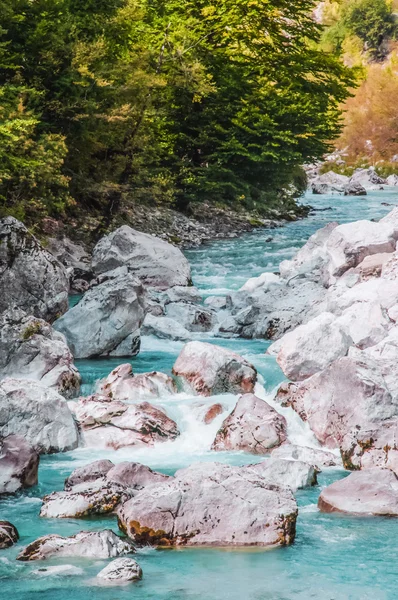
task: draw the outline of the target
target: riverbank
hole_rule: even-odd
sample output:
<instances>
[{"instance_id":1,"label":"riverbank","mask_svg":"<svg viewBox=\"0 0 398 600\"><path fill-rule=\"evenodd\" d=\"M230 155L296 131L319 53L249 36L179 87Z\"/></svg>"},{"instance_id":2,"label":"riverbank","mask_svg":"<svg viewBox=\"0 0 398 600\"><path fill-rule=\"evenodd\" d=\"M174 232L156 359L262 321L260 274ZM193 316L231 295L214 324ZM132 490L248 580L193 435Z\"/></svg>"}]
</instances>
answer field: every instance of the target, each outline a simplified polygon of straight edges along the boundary
<instances>
[{"instance_id":1,"label":"riverbank","mask_svg":"<svg viewBox=\"0 0 398 600\"><path fill-rule=\"evenodd\" d=\"M259 228L273 229L305 217L309 214L311 207L305 204L292 201L280 208L271 208L265 212L251 211L214 206L206 203L194 205L188 214L180 212L165 206L135 205L129 207L119 213L105 226L99 215L77 213L75 217L70 217L64 221L52 219L45 219L41 237L45 239L54 237L58 238L67 237L77 243L83 244L86 248L91 248L101 236L125 224L139 231L157 236L181 248L194 248L213 240L220 239L230 239Z\"/></svg>"}]
</instances>

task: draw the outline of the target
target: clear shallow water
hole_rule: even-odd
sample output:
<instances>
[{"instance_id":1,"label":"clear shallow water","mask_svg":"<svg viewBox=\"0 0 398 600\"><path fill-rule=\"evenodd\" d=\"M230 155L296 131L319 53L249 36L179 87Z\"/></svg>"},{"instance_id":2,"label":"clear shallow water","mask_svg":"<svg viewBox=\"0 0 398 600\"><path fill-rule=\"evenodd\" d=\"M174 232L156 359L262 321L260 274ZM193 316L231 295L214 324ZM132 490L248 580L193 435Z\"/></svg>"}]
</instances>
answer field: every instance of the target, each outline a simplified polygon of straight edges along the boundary
<instances>
[{"instance_id":1,"label":"clear shallow water","mask_svg":"<svg viewBox=\"0 0 398 600\"><path fill-rule=\"evenodd\" d=\"M71 560L18 563L15 558L19 548L41 535L52 533L70 535L84 529L118 528L114 517L79 520L71 519L59 520L39 519L40 499L45 493L62 488L64 479L76 467L101 457L108 457L117 462L124 460L137 460L171 475L176 469L198 460L216 460L234 464L254 463L257 458L241 453L211 453L208 449L223 416L210 426L200 426L192 407L193 403L213 403L214 399L200 399L181 394L158 401L178 421L182 434L177 441L146 450L123 449L115 453L84 449L64 454L42 457L38 486L19 496L0 500L0 519L8 519L18 527L22 538L18 546L0 553L0 599L13 595L16 599L65 600L122 600L132 597L144 600L270 600L344 599L379 600L396 598L398 571L396 560L398 548L398 520L352 518L335 515L322 515L315 509L321 487L346 474L332 469L319 475L319 486L297 493L300 510L295 544L288 548L268 550L218 550L214 549L140 550L136 557L144 572L143 582L125 587L101 587L94 578L107 561ZM193 267L194 282L206 295L238 289L250 277L277 270L280 261L290 257L316 229L333 220L344 222L365 218L379 219L393 208L381 205L383 201L398 206L398 192L391 190L369 194L366 198L309 197L305 200L318 208L333 207L332 211L316 212L307 219L270 231L257 231L234 240L219 241L186 253ZM272 390L284 378L274 360L264 354L268 344L262 341L208 339L212 342L232 348L253 362L264 380L264 386L259 386L257 392L272 403ZM182 345L144 337L141 354L131 361L135 372L154 370L169 372ZM83 392L90 392L96 381L121 363L119 359L77 362L84 379ZM311 434L296 416L286 409L290 437L299 443L314 443ZM75 564L84 574L68 577L46 576L42 568L62 563ZM226 395L216 399L225 405L225 415L234 405L236 398Z\"/></svg>"}]
</instances>

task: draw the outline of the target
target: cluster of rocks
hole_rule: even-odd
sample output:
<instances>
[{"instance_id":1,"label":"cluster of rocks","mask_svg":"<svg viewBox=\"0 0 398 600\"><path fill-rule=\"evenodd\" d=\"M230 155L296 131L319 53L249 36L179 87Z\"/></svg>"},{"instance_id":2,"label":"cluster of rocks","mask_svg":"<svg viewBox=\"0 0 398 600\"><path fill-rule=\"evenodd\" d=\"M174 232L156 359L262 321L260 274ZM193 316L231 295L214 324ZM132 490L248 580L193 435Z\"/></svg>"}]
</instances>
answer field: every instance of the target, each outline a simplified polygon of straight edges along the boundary
<instances>
[{"instance_id":1,"label":"cluster of rocks","mask_svg":"<svg viewBox=\"0 0 398 600\"><path fill-rule=\"evenodd\" d=\"M378 175L374 167L368 168L357 168L350 177L330 171L320 175L318 169L308 170L310 188L313 194L319 194L317 195L338 193L347 196L366 196L369 189L372 190L384 189L384 186L396 186L398 183L398 178L395 174L385 178Z\"/></svg>"}]
</instances>

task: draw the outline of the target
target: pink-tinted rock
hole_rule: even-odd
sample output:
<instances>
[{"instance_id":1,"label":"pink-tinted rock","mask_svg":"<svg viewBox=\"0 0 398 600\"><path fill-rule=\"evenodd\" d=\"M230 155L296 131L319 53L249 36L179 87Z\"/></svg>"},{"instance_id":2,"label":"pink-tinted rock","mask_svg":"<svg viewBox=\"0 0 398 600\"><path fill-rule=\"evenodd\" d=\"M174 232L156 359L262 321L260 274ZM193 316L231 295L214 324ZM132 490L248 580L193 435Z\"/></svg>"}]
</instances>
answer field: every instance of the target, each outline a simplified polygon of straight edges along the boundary
<instances>
[{"instance_id":1,"label":"pink-tinted rock","mask_svg":"<svg viewBox=\"0 0 398 600\"><path fill-rule=\"evenodd\" d=\"M291 406L310 427L319 441L330 448L339 448L347 444L354 444L358 431L398 415L398 396L390 391L386 378L377 362L365 353L357 351L357 355L338 359L323 371L298 384L283 384L278 391L277 398L282 404Z\"/></svg>"},{"instance_id":2,"label":"pink-tinted rock","mask_svg":"<svg viewBox=\"0 0 398 600\"><path fill-rule=\"evenodd\" d=\"M209 424L213 422L215 418L223 413L225 409L224 408L222 404L218 403L216 403L209 407L206 412L203 419L206 424Z\"/></svg>"},{"instance_id":3,"label":"pink-tinted rock","mask_svg":"<svg viewBox=\"0 0 398 600\"><path fill-rule=\"evenodd\" d=\"M287 488L271 484L255 472L225 465L196 463L187 469L178 471L175 477L160 485L156 484L146 487L118 509L119 525L137 544L161 546L278 546L291 544L294 540L297 506L291 491Z\"/></svg>"},{"instance_id":4,"label":"pink-tinted rock","mask_svg":"<svg viewBox=\"0 0 398 600\"><path fill-rule=\"evenodd\" d=\"M376 468L352 473L347 477L332 484L322 491L318 503L319 509L323 512L341 512L358 515L389 516L398 516L398 479L395 473L388 469L380 469Z\"/></svg>"},{"instance_id":5,"label":"pink-tinted rock","mask_svg":"<svg viewBox=\"0 0 398 600\"><path fill-rule=\"evenodd\" d=\"M38 481L39 454L27 443L25 439L17 435L10 435L0 441L0 494L13 493L21 489L36 485Z\"/></svg>"},{"instance_id":6,"label":"pink-tinted rock","mask_svg":"<svg viewBox=\"0 0 398 600\"><path fill-rule=\"evenodd\" d=\"M294 460L303 462L314 466L317 470L321 471L326 467L341 465L341 459L330 452L322 449L316 449L308 447L295 445L287 443L285 443L271 452L271 458L280 458L286 460Z\"/></svg>"},{"instance_id":7,"label":"pink-tinted rock","mask_svg":"<svg viewBox=\"0 0 398 600\"><path fill-rule=\"evenodd\" d=\"M268 481L272 484L289 487L294 492L300 489L316 485L317 481L317 474L318 470L312 465L303 461L293 460L288 460L271 457L259 463L242 468L253 471Z\"/></svg>"},{"instance_id":8,"label":"pink-tinted rock","mask_svg":"<svg viewBox=\"0 0 398 600\"><path fill-rule=\"evenodd\" d=\"M97 392L114 400L129 402L135 402L147 398L157 398L175 393L176 389L173 379L165 374L160 372L155 372L133 375L131 364L127 363L121 365L112 371L108 377L101 382Z\"/></svg>"},{"instance_id":9,"label":"pink-tinted rock","mask_svg":"<svg viewBox=\"0 0 398 600\"><path fill-rule=\"evenodd\" d=\"M380 254L369 255L359 264L357 268L360 274L363 281L365 281L368 279L376 277L380 277L383 269L390 259L392 255L391 253L378 253Z\"/></svg>"},{"instance_id":10,"label":"pink-tinted rock","mask_svg":"<svg viewBox=\"0 0 398 600\"><path fill-rule=\"evenodd\" d=\"M141 489L146 486L156 483L162 483L169 479L170 477L161 473L154 471L145 465L133 462L122 462L112 467L106 476L106 479L111 482L117 483L133 489Z\"/></svg>"},{"instance_id":11,"label":"pink-tinted rock","mask_svg":"<svg viewBox=\"0 0 398 600\"><path fill-rule=\"evenodd\" d=\"M247 361L236 353L216 345L196 341L185 344L173 368L173 373L182 378L199 394L207 396L228 392L235 393L249 393L253 391L257 376L256 369Z\"/></svg>"},{"instance_id":12,"label":"pink-tinted rock","mask_svg":"<svg viewBox=\"0 0 398 600\"><path fill-rule=\"evenodd\" d=\"M179 434L178 428L175 422L167 416L163 410L146 402L138 404L127 404L117 401L113 401L107 397L96 395L81 399L72 408L83 430L83 440L86 446L91 447L119 449L127 446L148 445L176 438Z\"/></svg>"},{"instance_id":13,"label":"pink-tinted rock","mask_svg":"<svg viewBox=\"0 0 398 600\"><path fill-rule=\"evenodd\" d=\"M238 401L233 411L224 421L213 442L212 449L217 451L232 450L241 450L254 454L265 454L285 441L287 436L286 432L287 426L285 418L264 401L252 394L244 394Z\"/></svg>"},{"instance_id":14,"label":"pink-tinted rock","mask_svg":"<svg viewBox=\"0 0 398 600\"><path fill-rule=\"evenodd\" d=\"M65 491L76 485L86 482L91 482L101 478L105 478L108 472L114 467L114 463L112 461L105 459L101 459L88 464L82 467L75 469L65 481Z\"/></svg>"}]
</instances>

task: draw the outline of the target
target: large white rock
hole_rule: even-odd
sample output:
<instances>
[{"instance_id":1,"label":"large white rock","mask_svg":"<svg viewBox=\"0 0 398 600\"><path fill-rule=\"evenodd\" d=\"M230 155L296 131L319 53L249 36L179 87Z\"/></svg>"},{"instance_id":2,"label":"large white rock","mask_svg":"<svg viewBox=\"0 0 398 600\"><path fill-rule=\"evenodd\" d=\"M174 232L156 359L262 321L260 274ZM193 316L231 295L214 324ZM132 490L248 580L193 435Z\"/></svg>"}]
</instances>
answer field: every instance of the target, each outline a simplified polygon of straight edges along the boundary
<instances>
[{"instance_id":1,"label":"large white rock","mask_svg":"<svg viewBox=\"0 0 398 600\"><path fill-rule=\"evenodd\" d=\"M359 431L398 415L398 395L392 386L397 387L395 363L391 362L382 365L364 352L357 351L352 355L336 360L323 371L297 384L283 384L278 392L277 399L285 405L289 405L307 422L319 441L330 448L354 447ZM389 370L391 383L386 375Z\"/></svg>"},{"instance_id":2,"label":"large white rock","mask_svg":"<svg viewBox=\"0 0 398 600\"><path fill-rule=\"evenodd\" d=\"M327 366L336 359L346 355L352 342L351 338L344 328L331 313L321 313L317 317L289 332L278 342L279 351L276 360L286 376L293 381L300 381L309 377Z\"/></svg>"},{"instance_id":3,"label":"large white rock","mask_svg":"<svg viewBox=\"0 0 398 600\"><path fill-rule=\"evenodd\" d=\"M5 437L11 435L20 435L34 448L41 453L48 453L72 450L78 446L78 431L71 412L65 399L56 392L43 386L38 382L7 378L0 382L0 437Z\"/></svg>"},{"instance_id":4,"label":"large white rock","mask_svg":"<svg viewBox=\"0 0 398 600\"><path fill-rule=\"evenodd\" d=\"M398 476L389 469L380 469L376 468L352 473L347 477L334 483L322 490L318 503L319 509L323 512L340 512L358 515L389 516L398 516Z\"/></svg>"},{"instance_id":5,"label":"large white rock","mask_svg":"<svg viewBox=\"0 0 398 600\"><path fill-rule=\"evenodd\" d=\"M153 371L155 372L145 373L134 375L130 362L119 366L110 373L105 379L101 381L97 387L97 392L101 395L106 396L115 401L130 402L137 402L146 399L159 398L176 393L176 387L172 378L164 373Z\"/></svg>"},{"instance_id":6,"label":"large white rock","mask_svg":"<svg viewBox=\"0 0 398 600\"><path fill-rule=\"evenodd\" d=\"M41 560L53 557L62 558L69 557L102 559L113 558L123 555L133 553L135 550L131 542L122 539L109 529L97 532L83 531L73 536L65 537L53 534L44 536L39 538L21 550L16 560L25 561Z\"/></svg>"},{"instance_id":7,"label":"large white rock","mask_svg":"<svg viewBox=\"0 0 398 600\"><path fill-rule=\"evenodd\" d=\"M387 223L379 223L364 220L340 225L333 230L326 242L326 248L329 259L328 269L329 275L329 284L334 282L336 277L339 277L349 269L358 265L363 261L366 256L381 253L392 253L395 249L397 236L394 227Z\"/></svg>"},{"instance_id":8,"label":"large white rock","mask_svg":"<svg viewBox=\"0 0 398 600\"><path fill-rule=\"evenodd\" d=\"M184 346L173 368L173 373L182 378L200 395L208 396L226 392L237 393L249 393L253 391L257 376L256 370L250 363L234 352L213 344L195 341L189 343Z\"/></svg>"},{"instance_id":9,"label":"large white rock","mask_svg":"<svg viewBox=\"0 0 398 600\"><path fill-rule=\"evenodd\" d=\"M134 334L130 347L125 349L125 356L132 356L138 353L139 345L133 341L139 338L139 329L145 317L145 303L142 286L138 280L125 271L120 271L116 276L106 280L87 291L81 300L63 316L54 323L54 328L64 334L73 353L76 358L87 358L108 355L117 349L125 339ZM118 357L122 354L117 352Z\"/></svg>"},{"instance_id":10,"label":"large white rock","mask_svg":"<svg viewBox=\"0 0 398 600\"><path fill-rule=\"evenodd\" d=\"M254 454L267 454L272 449L284 442L287 436L286 432L287 426L285 418L264 401L252 394L244 394L238 401L233 411L223 422L212 445L212 450L222 451L229 450L240 450Z\"/></svg>"},{"instance_id":11,"label":"large white rock","mask_svg":"<svg viewBox=\"0 0 398 600\"><path fill-rule=\"evenodd\" d=\"M94 248L92 262L93 269L97 273L103 273L121 266L127 266L128 270L137 277L147 286L162 289L167 289L174 286L188 286L191 280L189 263L180 250L174 246L154 236L139 232L127 226L122 226L109 235L101 239Z\"/></svg>"},{"instance_id":12,"label":"large white rock","mask_svg":"<svg viewBox=\"0 0 398 600\"><path fill-rule=\"evenodd\" d=\"M28 315L19 309L4 312L0 316L0 377L15 377L23 379L40 381L45 386L54 389L66 397L74 396L80 390L80 375L73 362L73 357L62 334L54 330L46 321Z\"/></svg>"},{"instance_id":13,"label":"large white rock","mask_svg":"<svg viewBox=\"0 0 398 600\"><path fill-rule=\"evenodd\" d=\"M28 444L24 438L16 435L12 435L0 440L0 495L5 494L14 493L20 490L37 484L38 480L38 475L39 457L36 451Z\"/></svg>"},{"instance_id":14,"label":"large white rock","mask_svg":"<svg viewBox=\"0 0 398 600\"><path fill-rule=\"evenodd\" d=\"M253 470L208 463L204 464L197 463L186 469L177 471L175 477L160 485L156 484L146 487L118 509L119 525L136 543L145 545L168 546L172 545L205 546L277 546L290 544L294 541L297 512L296 503L289 488L271 484Z\"/></svg>"},{"instance_id":15,"label":"large white rock","mask_svg":"<svg viewBox=\"0 0 398 600\"><path fill-rule=\"evenodd\" d=\"M42 247L38 241L27 229L23 224L11 216L0 220L0 312L14 308L19 308L36 317L51 321L67 310L69 283L65 268L48 252Z\"/></svg>"},{"instance_id":16,"label":"large white rock","mask_svg":"<svg viewBox=\"0 0 398 600\"><path fill-rule=\"evenodd\" d=\"M108 582L124 583L141 579L143 574L140 566L134 559L128 558L118 558L110 563L96 575L97 577Z\"/></svg>"}]
</instances>

